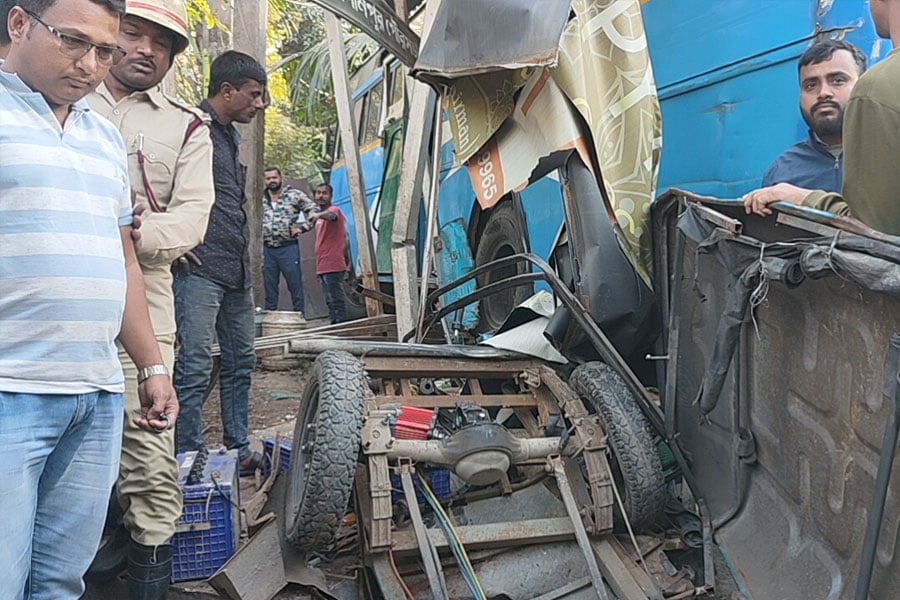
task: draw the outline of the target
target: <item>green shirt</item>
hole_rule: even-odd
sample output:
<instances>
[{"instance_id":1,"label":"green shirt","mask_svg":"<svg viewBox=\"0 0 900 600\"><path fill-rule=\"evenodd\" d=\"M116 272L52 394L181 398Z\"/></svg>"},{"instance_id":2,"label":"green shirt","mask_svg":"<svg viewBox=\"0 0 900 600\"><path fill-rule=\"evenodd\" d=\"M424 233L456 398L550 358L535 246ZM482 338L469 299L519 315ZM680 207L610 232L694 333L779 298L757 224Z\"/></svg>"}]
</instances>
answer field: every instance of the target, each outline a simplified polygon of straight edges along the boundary
<instances>
[{"instance_id":1,"label":"green shirt","mask_svg":"<svg viewBox=\"0 0 900 600\"><path fill-rule=\"evenodd\" d=\"M900 82L900 51L894 49L885 60L873 67L860 78L853 90L845 112L843 128L844 174L842 194L818 191L810 193L803 201L804 205L839 215L852 216L874 229L893 235L900 235Z\"/></svg>"}]
</instances>

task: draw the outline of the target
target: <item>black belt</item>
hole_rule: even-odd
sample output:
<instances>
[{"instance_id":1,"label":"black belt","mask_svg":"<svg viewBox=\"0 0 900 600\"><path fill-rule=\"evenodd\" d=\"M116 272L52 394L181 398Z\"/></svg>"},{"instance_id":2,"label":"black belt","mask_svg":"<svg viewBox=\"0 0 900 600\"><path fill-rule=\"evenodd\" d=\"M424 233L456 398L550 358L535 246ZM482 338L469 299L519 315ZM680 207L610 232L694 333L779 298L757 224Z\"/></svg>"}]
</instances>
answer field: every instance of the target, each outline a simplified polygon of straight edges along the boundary
<instances>
[{"instance_id":1,"label":"black belt","mask_svg":"<svg viewBox=\"0 0 900 600\"><path fill-rule=\"evenodd\" d=\"M276 249L289 246L296 244L295 240L290 242L288 242L281 244L277 245L273 244L265 243L265 246L269 248Z\"/></svg>"}]
</instances>

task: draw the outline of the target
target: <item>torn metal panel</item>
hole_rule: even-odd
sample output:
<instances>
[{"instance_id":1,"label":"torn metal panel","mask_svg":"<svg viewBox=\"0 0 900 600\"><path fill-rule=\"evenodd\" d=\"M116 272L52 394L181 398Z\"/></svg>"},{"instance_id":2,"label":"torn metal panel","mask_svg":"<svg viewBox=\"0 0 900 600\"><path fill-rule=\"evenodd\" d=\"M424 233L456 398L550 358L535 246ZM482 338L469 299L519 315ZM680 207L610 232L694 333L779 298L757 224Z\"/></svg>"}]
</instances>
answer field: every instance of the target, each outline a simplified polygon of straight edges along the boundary
<instances>
[{"instance_id":1,"label":"torn metal panel","mask_svg":"<svg viewBox=\"0 0 900 600\"><path fill-rule=\"evenodd\" d=\"M558 364L564 364L569 361L557 350L552 345L544 336L544 332L550 321L549 317L535 316L533 320L521 324L502 333L497 334L484 341L483 344L499 349L514 351L525 355L532 356Z\"/></svg>"},{"instance_id":2,"label":"torn metal panel","mask_svg":"<svg viewBox=\"0 0 900 600\"><path fill-rule=\"evenodd\" d=\"M433 28L423 41L418 59L413 70L413 75L425 81L440 81L501 70L514 70L524 67L556 65L560 38L569 16L570 0L545 0L538 2L531 0L441 0L437 10Z\"/></svg>"},{"instance_id":3,"label":"torn metal panel","mask_svg":"<svg viewBox=\"0 0 900 600\"><path fill-rule=\"evenodd\" d=\"M569 153L575 149L586 165L593 165L593 159L589 140L581 129L577 112L552 78L549 70L537 70L532 72L522 88L512 111L489 141L465 162L478 202L484 210L492 207L511 191L520 191L542 174L535 171L541 160L555 153ZM459 130L461 141L467 141L465 127ZM451 103L455 97L452 90L447 96ZM467 124L474 133L474 120Z\"/></svg>"},{"instance_id":4,"label":"torn metal panel","mask_svg":"<svg viewBox=\"0 0 900 600\"><path fill-rule=\"evenodd\" d=\"M454 153L456 165L461 165L486 144L513 112L516 94L534 73L534 69L518 69L520 70L494 72L459 79L446 86L445 101L444 107L447 111L454 141Z\"/></svg>"},{"instance_id":5,"label":"torn metal panel","mask_svg":"<svg viewBox=\"0 0 900 600\"><path fill-rule=\"evenodd\" d=\"M808 277L816 279L835 275L873 291L900 299L900 253L892 251L892 246L886 246L881 252L884 258L860 250L853 234L846 234L843 240L838 233L832 238L813 238L768 245L755 239L730 232L721 226L722 219L711 219L707 212L715 212L690 202L678 223L679 232L697 245L697 253L708 253L723 265L733 278L729 285L728 300L720 319L711 361L698 397L701 413L705 415L714 409L726 380L744 323L753 316L751 311L765 300L771 282L779 282L790 289L797 287ZM868 242L862 241L863 247L872 248Z\"/></svg>"},{"instance_id":6,"label":"torn metal panel","mask_svg":"<svg viewBox=\"0 0 900 600\"><path fill-rule=\"evenodd\" d=\"M560 43L559 65L555 68L514 70L457 79L449 83L446 98L458 163L465 163L482 209L491 207L508 192L518 190L547 172L538 166L545 158L562 151L576 150L601 185L610 220L614 223L626 254L645 282L649 284L649 207L654 197L662 142L660 110L638 0L575 0L572 5L575 15L566 25Z\"/></svg>"}]
</instances>

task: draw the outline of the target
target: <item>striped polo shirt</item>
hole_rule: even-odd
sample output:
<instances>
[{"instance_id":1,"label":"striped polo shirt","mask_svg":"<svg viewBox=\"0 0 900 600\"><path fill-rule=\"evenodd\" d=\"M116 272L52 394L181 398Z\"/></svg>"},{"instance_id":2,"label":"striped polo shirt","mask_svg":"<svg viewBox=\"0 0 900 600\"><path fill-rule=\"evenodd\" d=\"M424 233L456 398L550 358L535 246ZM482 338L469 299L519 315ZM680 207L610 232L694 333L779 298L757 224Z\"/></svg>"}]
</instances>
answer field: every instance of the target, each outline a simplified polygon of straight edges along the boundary
<instances>
[{"instance_id":1,"label":"striped polo shirt","mask_svg":"<svg viewBox=\"0 0 900 600\"><path fill-rule=\"evenodd\" d=\"M115 346L123 315L126 279L120 228L132 223L125 145L116 127L89 109L84 99L74 106L62 127L45 100L15 75L0 70L0 391L41 394L76 394L102 390L121 393L124 381Z\"/></svg>"}]
</instances>

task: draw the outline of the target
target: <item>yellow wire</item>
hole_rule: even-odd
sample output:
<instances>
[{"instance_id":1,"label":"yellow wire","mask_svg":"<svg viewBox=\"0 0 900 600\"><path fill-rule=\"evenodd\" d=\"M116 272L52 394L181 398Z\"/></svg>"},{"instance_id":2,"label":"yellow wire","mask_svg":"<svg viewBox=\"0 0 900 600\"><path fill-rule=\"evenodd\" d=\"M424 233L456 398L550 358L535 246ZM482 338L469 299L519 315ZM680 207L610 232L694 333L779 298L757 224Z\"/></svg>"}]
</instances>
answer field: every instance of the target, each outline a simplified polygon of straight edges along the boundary
<instances>
[{"instance_id":1,"label":"yellow wire","mask_svg":"<svg viewBox=\"0 0 900 600\"><path fill-rule=\"evenodd\" d=\"M472 575L473 581L482 597L487 598L481 585L470 559L449 515L445 511L428 484L425 477L419 477L420 482L424 491L429 495L433 502L433 506L440 512L448 526L463 556Z\"/></svg>"}]
</instances>

